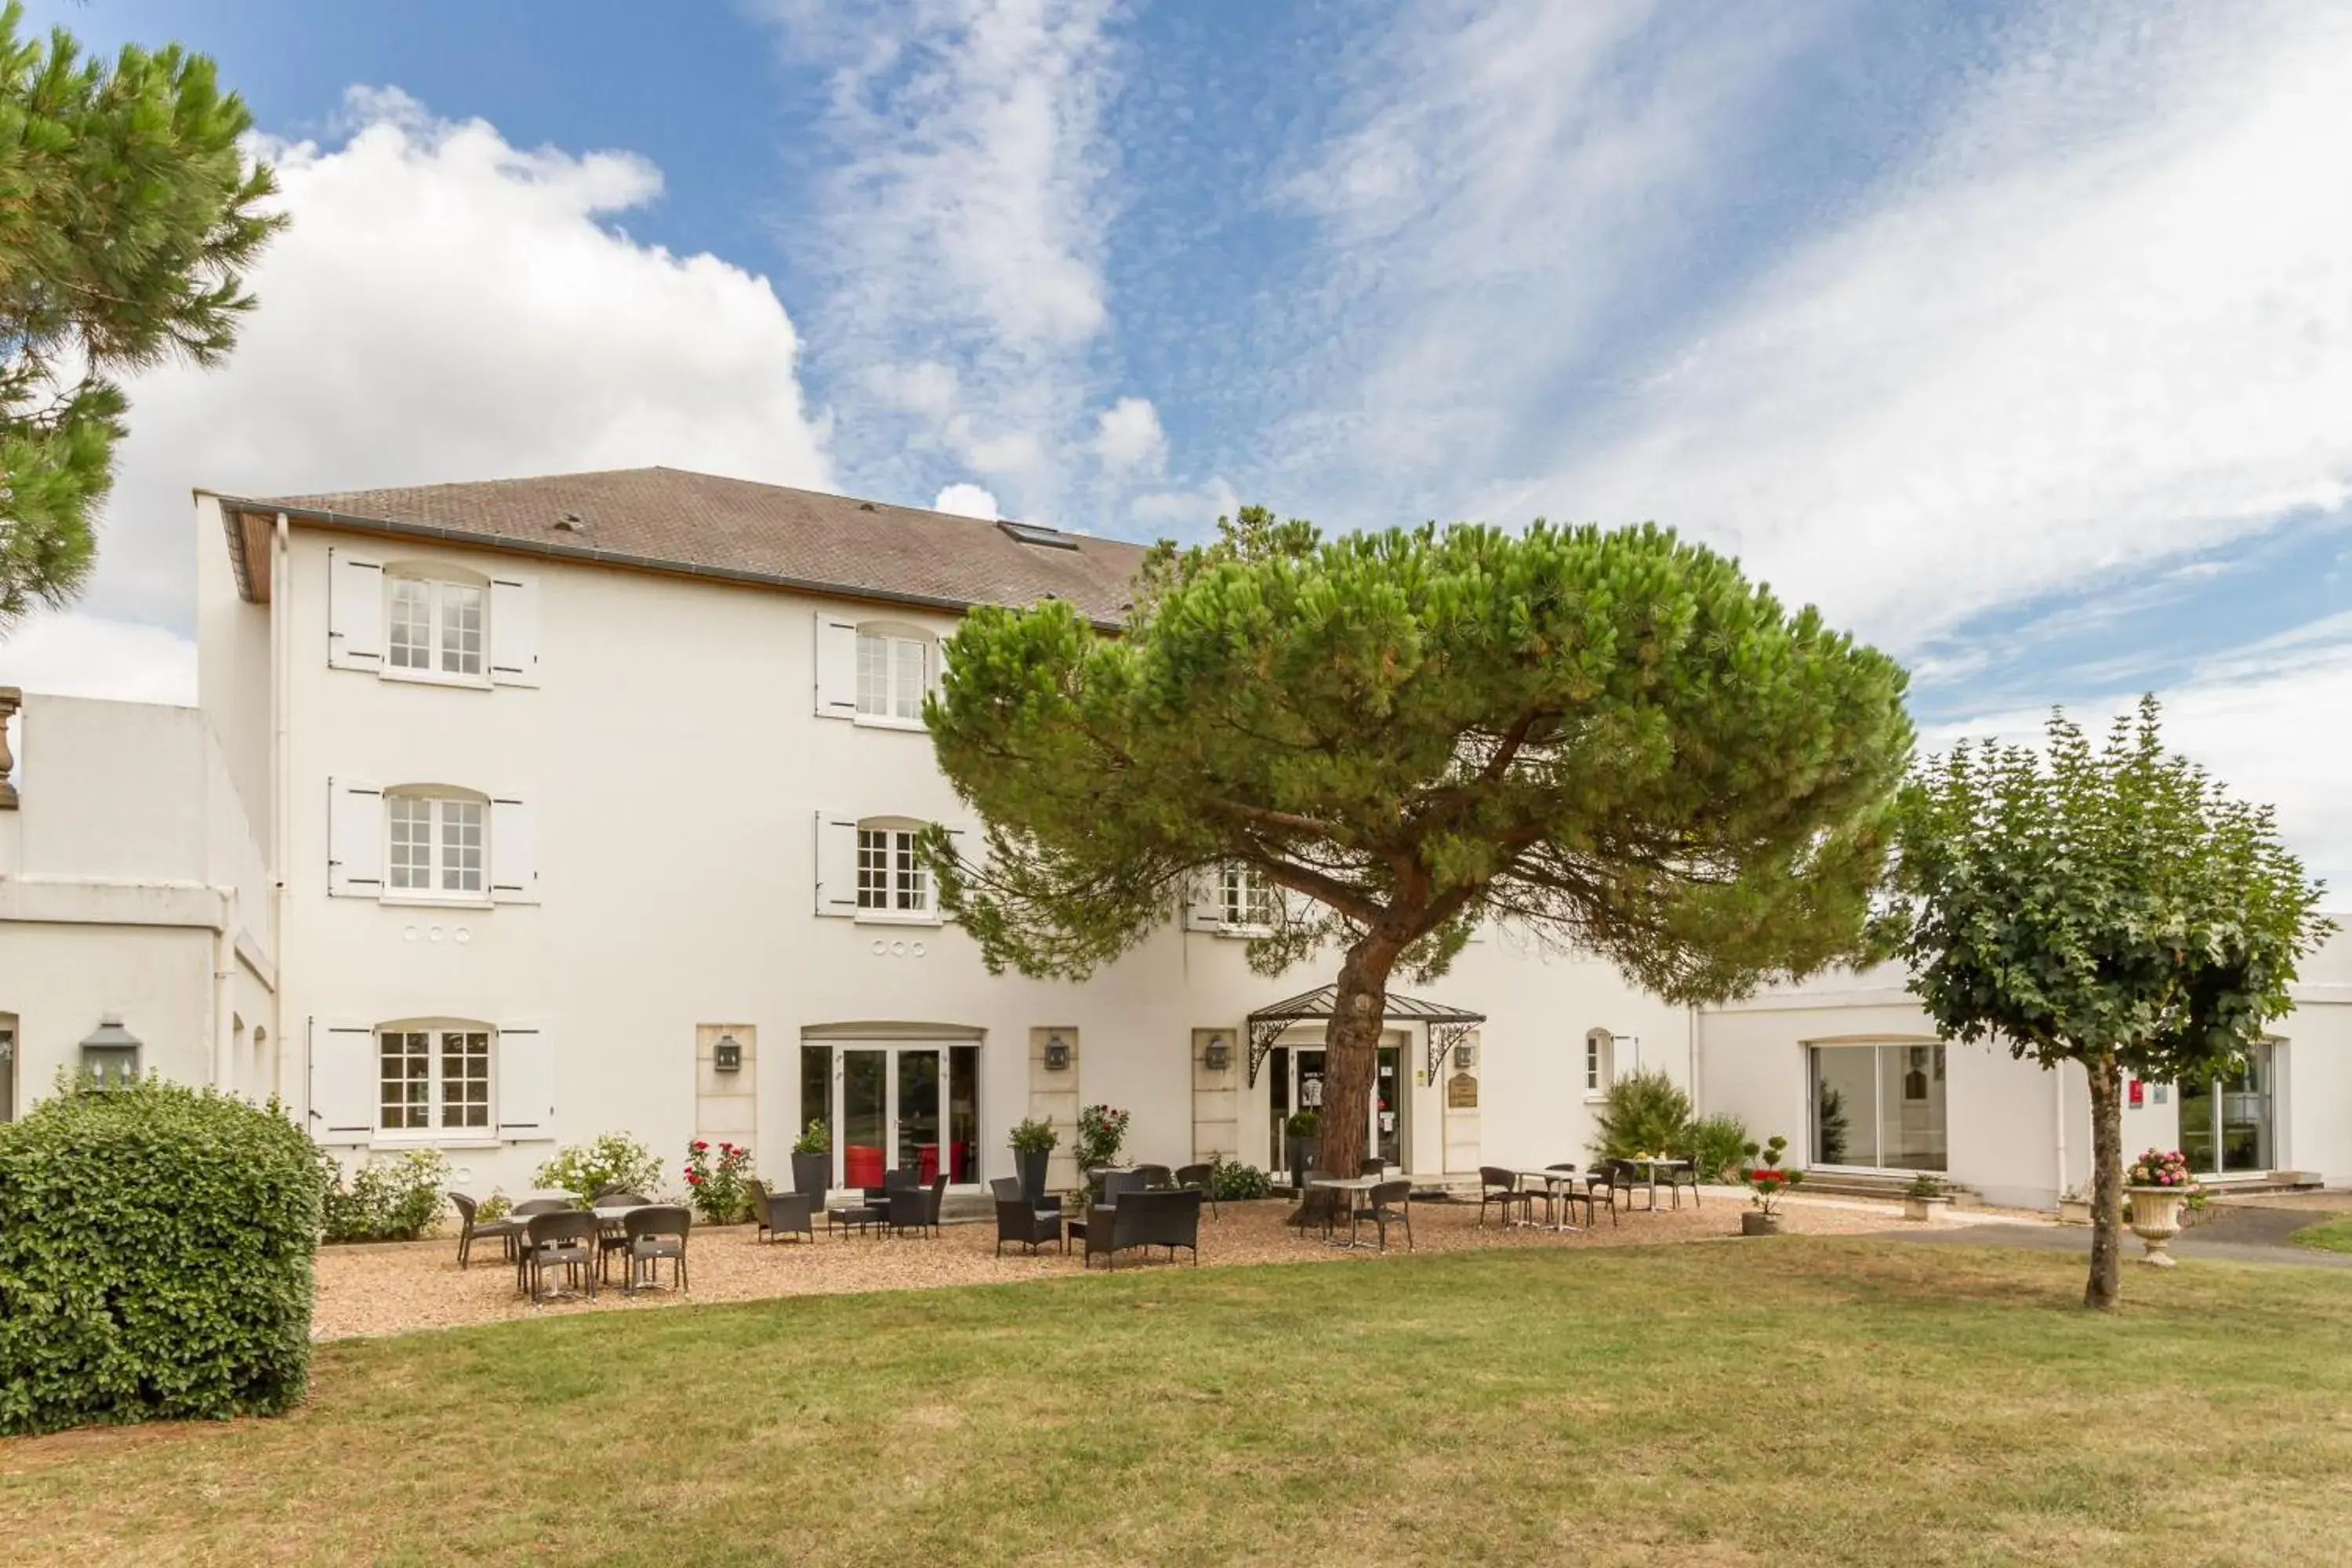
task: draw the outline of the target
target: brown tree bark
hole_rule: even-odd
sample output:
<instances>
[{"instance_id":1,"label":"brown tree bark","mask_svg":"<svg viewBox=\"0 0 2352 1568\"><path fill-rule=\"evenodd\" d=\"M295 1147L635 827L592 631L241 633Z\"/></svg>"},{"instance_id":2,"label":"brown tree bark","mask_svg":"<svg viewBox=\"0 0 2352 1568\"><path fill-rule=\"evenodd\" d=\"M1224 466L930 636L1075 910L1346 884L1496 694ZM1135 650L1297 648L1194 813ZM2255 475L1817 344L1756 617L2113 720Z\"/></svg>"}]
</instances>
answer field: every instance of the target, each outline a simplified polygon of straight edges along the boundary
<instances>
[{"instance_id":1,"label":"brown tree bark","mask_svg":"<svg viewBox=\"0 0 2352 1568\"><path fill-rule=\"evenodd\" d=\"M2122 1215L2122 1084L2120 1068L2112 1053L2102 1053L2085 1060L2092 1117L2092 1253L2084 1305L2094 1310L2115 1310L2119 1302Z\"/></svg>"},{"instance_id":2,"label":"brown tree bark","mask_svg":"<svg viewBox=\"0 0 2352 1568\"><path fill-rule=\"evenodd\" d=\"M1345 955L1338 976L1333 1015L1326 1032L1324 1090L1316 1167L1339 1176L1353 1177L1366 1152L1366 1134L1377 1067L1377 1049L1385 1015L1386 984L1402 946L1374 932L1359 941ZM1302 1194L1301 1214L1313 1205L1306 1194Z\"/></svg>"}]
</instances>

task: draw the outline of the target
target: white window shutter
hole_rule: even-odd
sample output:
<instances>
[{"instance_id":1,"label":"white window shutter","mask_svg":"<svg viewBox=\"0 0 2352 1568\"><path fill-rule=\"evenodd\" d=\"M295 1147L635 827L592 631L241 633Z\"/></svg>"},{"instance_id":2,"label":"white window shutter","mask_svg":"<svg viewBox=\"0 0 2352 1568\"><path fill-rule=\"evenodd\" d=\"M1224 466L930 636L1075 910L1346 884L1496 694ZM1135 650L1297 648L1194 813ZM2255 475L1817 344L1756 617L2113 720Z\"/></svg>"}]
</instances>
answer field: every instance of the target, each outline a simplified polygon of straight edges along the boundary
<instances>
[{"instance_id":1,"label":"white window shutter","mask_svg":"<svg viewBox=\"0 0 2352 1568\"><path fill-rule=\"evenodd\" d=\"M341 1022L315 1025L311 1033L309 1101L310 1131L321 1146L363 1145L371 1142L376 1128L379 1064L374 1029L366 1024Z\"/></svg>"},{"instance_id":2,"label":"white window shutter","mask_svg":"<svg viewBox=\"0 0 2352 1568\"><path fill-rule=\"evenodd\" d=\"M495 683L530 687L539 685L539 585L536 577L492 578L490 596L490 675Z\"/></svg>"},{"instance_id":3,"label":"white window shutter","mask_svg":"<svg viewBox=\"0 0 2352 1568\"><path fill-rule=\"evenodd\" d=\"M538 849L535 814L531 805L520 797L492 797L489 844L490 892L495 902L534 903L540 901Z\"/></svg>"},{"instance_id":4,"label":"white window shutter","mask_svg":"<svg viewBox=\"0 0 2352 1568\"><path fill-rule=\"evenodd\" d=\"M375 671L383 667L384 637L384 571L382 560L359 554L339 547L329 548L329 631L328 661L331 666Z\"/></svg>"},{"instance_id":5,"label":"white window shutter","mask_svg":"<svg viewBox=\"0 0 2352 1568\"><path fill-rule=\"evenodd\" d=\"M1220 931L1224 925L1220 867L1212 866L1200 868L1189 875L1184 884L1185 913L1184 924L1188 930Z\"/></svg>"},{"instance_id":6,"label":"white window shutter","mask_svg":"<svg viewBox=\"0 0 2352 1568\"><path fill-rule=\"evenodd\" d=\"M527 1022L501 1026L497 1037L495 1071L499 1133L501 1138L520 1142L553 1140L557 1135L555 1114L556 1068L552 1037L545 1023Z\"/></svg>"},{"instance_id":7,"label":"white window shutter","mask_svg":"<svg viewBox=\"0 0 2352 1568\"><path fill-rule=\"evenodd\" d=\"M385 829L383 789L372 782L333 777L329 782L328 891L334 896L377 898L383 893L383 846Z\"/></svg>"},{"instance_id":8,"label":"white window shutter","mask_svg":"<svg viewBox=\"0 0 2352 1568\"><path fill-rule=\"evenodd\" d=\"M815 817L815 912L821 916L854 918L856 912L856 820L843 813L819 811Z\"/></svg>"},{"instance_id":9,"label":"white window shutter","mask_svg":"<svg viewBox=\"0 0 2352 1568\"><path fill-rule=\"evenodd\" d=\"M815 711L818 716L854 720L856 714L856 626L822 612L815 616Z\"/></svg>"}]
</instances>

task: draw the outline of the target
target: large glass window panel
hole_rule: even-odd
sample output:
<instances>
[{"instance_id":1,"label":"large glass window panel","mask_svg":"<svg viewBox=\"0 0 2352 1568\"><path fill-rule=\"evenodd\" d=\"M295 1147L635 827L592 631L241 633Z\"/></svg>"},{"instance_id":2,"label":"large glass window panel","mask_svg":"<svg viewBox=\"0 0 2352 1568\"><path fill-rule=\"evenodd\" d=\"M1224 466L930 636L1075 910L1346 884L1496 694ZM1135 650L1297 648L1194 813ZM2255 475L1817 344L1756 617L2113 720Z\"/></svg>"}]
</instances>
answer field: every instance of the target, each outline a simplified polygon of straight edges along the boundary
<instances>
[{"instance_id":1,"label":"large glass window panel","mask_svg":"<svg viewBox=\"0 0 2352 1568\"><path fill-rule=\"evenodd\" d=\"M830 1148L834 1145L833 1067L834 1048L829 1046L803 1046L801 1052L800 1121L803 1128L812 1121L824 1124Z\"/></svg>"},{"instance_id":2,"label":"large glass window panel","mask_svg":"<svg viewBox=\"0 0 2352 1568\"><path fill-rule=\"evenodd\" d=\"M388 838L387 886L394 890L426 891L431 888L432 801L421 796L393 795L387 798Z\"/></svg>"},{"instance_id":3,"label":"large glass window panel","mask_svg":"<svg viewBox=\"0 0 2352 1568\"><path fill-rule=\"evenodd\" d=\"M425 669L430 668L431 610L431 584L414 578L393 578L389 585L388 632L388 663L394 668Z\"/></svg>"},{"instance_id":4,"label":"large glass window panel","mask_svg":"<svg viewBox=\"0 0 2352 1568\"><path fill-rule=\"evenodd\" d=\"M380 1037L380 1126L386 1131L425 1130L430 1127L431 1067L431 1037L426 1031L384 1031Z\"/></svg>"},{"instance_id":5,"label":"large glass window panel","mask_svg":"<svg viewBox=\"0 0 2352 1568\"><path fill-rule=\"evenodd\" d=\"M1880 1166L1906 1170L1942 1171L1948 1167L1943 1045L1893 1045L1879 1047L1880 1111L1878 1130Z\"/></svg>"},{"instance_id":6,"label":"large glass window panel","mask_svg":"<svg viewBox=\"0 0 2352 1568\"><path fill-rule=\"evenodd\" d=\"M1812 1145L1810 1163L1823 1165L1872 1167L1878 1163L1876 1144L1877 1057L1875 1047L1817 1047L1813 1052L1814 1072Z\"/></svg>"},{"instance_id":7,"label":"large glass window panel","mask_svg":"<svg viewBox=\"0 0 2352 1568\"><path fill-rule=\"evenodd\" d=\"M1375 1093L1373 1099L1374 1129L1370 1147L1378 1158L1391 1167L1402 1167L1404 1099L1402 1076L1402 1052L1394 1046L1382 1046L1377 1051Z\"/></svg>"},{"instance_id":8,"label":"large glass window panel","mask_svg":"<svg viewBox=\"0 0 2352 1568\"><path fill-rule=\"evenodd\" d=\"M840 1146L845 1185L881 1187L888 1163L888 1053L879 1049L845 1049L842 1054Z\"/></svg>"},{"instance_id":9,"label":"large glass window panel","mask_svg":"<svg viewBox=\"0 0 2352 1568\"><path fill-rule=\"evenodd\" d=\"M450 674L478 675L483 668L483 589L471 585L447 583L436 584L442 609L441 670Z\"/></svg>"},{"instance_id":10,"label":"large glass window panel","mask_svg":"<svg viewBox=\"0 0 2352 1568\"><path fill-rule=\"evenodd\" d=\"M1269 1145L1268 1170L1286 1173L1289 1169L1285 1142L1287 1119L1292 1112L1289 1048L1276 1045L1269 1052L1263 1068L1268 1084Z\"/></svg>"},{"instance_id":11,"label":"large glass window panel","mask_svg":"<svg viewBox=\"0 0 2352 1568\"><path fill-rule=\"evenodd\" d=\"M980 1180L979 1047L972 1046L961 1046L950 1048L949 1137L951 1179L960 1185Z\"/></svg>"},{"instance_id":12,"label":"large glass window panel","mask_svg":"<svg viewBox=\"0 0 2352 1568\"><path fill-rule=\"evenodd\" d=\"M919 1179L927 1185L940 1173L942 1123L941 1111L940 1053L935 1050L901 1050L897 1053L897 1131L896 1163L898 1168L916 1170Z\"/></svg>"}]
</instances>

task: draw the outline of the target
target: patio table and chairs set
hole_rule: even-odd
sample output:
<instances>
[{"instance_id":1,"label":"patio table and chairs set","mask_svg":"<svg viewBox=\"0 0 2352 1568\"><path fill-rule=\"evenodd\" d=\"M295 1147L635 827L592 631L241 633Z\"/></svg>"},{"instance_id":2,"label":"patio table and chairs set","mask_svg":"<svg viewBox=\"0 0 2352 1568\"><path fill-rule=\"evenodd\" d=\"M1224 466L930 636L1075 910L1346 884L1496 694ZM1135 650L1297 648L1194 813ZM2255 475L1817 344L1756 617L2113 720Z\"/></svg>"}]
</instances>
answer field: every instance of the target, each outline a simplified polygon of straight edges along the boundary
<instances>
[{"instance_id":1,"label":"patio table and chairs set","mask_svg":"<svg viewBox=\"0 0 2352 1568\"><path fill-rule=\"evenodd\" d=\"M628 1294L657 1287L660 1264L670 1264L670 1288L682 1293L688 1289L688 1244L692 1226L692 1213L683 1205L658 1204L636 1193L610 1189L596 1193L585 1209L570 1196L537 1195L518 1202L507 1218L479 1222L476 1200L459 1193L450 1194L461 1219L457 1255L461 1269L468 1267L476 1241L498 1240L516 1270L516 1289L536 1304L570 1295L594 1299L617 1257L623 1268L622 1289ZM549 1279L560 1272L562 1289L550 1292Z\"/></svg>"},{"instance_id":2,"label":"patio table and chairs set","mask_svg":"<svg viewBox=\"0 0 2352 1568\"><path fill-rule=\"evenodd\" d=\"M1060 1195L1045 1194L1033 1201L1016 1178L997 1178L991 1183L997 1220L997 1254L1011 1241L1033 1254L1042 1246L1057 1245L1066 1254L1072 1239L1082 1243L1082 1268L1088 1268L1098 1256L1114 1270L1120 1252L1163 1247L1171 1264L1179 1247L1190 1250L1194 1266L1199 1264L1199 1226L1203 1205L1215 1212L1208 1189L1210 1167L1204 1163L1176 1168L1145 1163L1129 1169L1090 1172L1081 1213L1068 1212Z\"/></svg>"},{"instance_id":3,"label":"patio table and chairs set","mask_svg":"<svg viewBox=\"0 0 2352 1568\"><path fill-rule=\"evenodd\" d=\"M1480 1192L1478 1225L1484 1226L1488 1208L1499 1208L1504 1227L1530 1226L1560 1232L1584 1230L1596 1225L1599 1207L1607 1206L1613 1227L1621 1224L1621 1212L1640 1212L1632 1201L1636 1191L1646 1194L1648 1210L1658 1208L1662 1184L1671 1195L1672 1206L1679 1210L1683 1190L1689 1190L1695 1208L1702 1203L1695 1168L1689 1160L1663 1158L1606 1159L1581 1172L1571 1161L1536 1169L1483 1166L1479 1169ZM1576 1205L1583 1205L1585 1224L1573 1223ZM1536 1205L1543 1205L1542 1218L1537 1216Z\"/></svg>"}]
</instances>

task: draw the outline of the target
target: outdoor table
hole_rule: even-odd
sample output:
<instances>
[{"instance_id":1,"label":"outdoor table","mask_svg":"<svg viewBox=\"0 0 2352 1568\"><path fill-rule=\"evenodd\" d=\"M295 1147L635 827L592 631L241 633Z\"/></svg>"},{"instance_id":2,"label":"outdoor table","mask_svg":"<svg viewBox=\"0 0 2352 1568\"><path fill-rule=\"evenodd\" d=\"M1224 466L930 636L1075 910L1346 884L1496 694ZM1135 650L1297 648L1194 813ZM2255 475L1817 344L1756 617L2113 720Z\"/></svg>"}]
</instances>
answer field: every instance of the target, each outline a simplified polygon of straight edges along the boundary
<instances>
[{"instance_id":1,"label":"outdoor table","mask_svg":"<svg viewBox=\"0 0 2352 1568\"><path fill-rule=\"evenodd\" d=\"M1527 1169L1516 1171L1512 1173L1522 1182L1542 1182L1549 1199L1548 1205L1553 1217L1548 1222L1538 1222L1529 1219L1511 1223L1549 1229L1556 1232L1580 1231L1584 1229L1562 1217L1570 1211L1563 1200L1562 1188L1571 1186L1578 1178L1578 1172Z\"/></svg>"},{"instance_id":2,"label":"outdoor table","mask_svg":"<svg viewBox=\"0 0 2352 1568\"><path fill-rule=\"evenodd\" d=\"M1307 1183L1309 1189L1323 1189L1349 1194L1351 1213L1349 1237L1346 1241L1328 1241L1328 1245L1339 1249L1375 1249L1375 1244L1359 1241L1353 1213L1355 1194L1366 1194L1389 1178L1376 1176L1318 1178Z\"/></svg>"},{"instance_id":3,"label":"outdoor table","mask_svg":"<svg viewBox=\"0 0 2352 1568\"><path fill-rule=\"evenodd\" d=\"M1670 1158L1628 1158L1622 1163L1642 1169L1646 1174L1651 1210L1655 1210L1656 1184L1659 1173L1663 1170L1691 1169L1693 1163L1687 1160Z\"/></svg>"}]
</instances>

